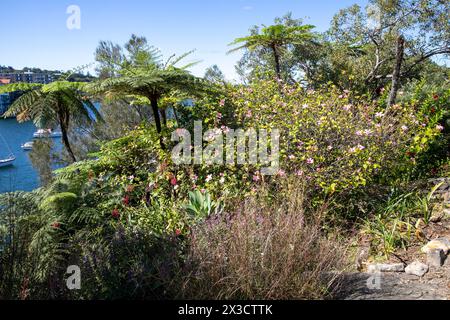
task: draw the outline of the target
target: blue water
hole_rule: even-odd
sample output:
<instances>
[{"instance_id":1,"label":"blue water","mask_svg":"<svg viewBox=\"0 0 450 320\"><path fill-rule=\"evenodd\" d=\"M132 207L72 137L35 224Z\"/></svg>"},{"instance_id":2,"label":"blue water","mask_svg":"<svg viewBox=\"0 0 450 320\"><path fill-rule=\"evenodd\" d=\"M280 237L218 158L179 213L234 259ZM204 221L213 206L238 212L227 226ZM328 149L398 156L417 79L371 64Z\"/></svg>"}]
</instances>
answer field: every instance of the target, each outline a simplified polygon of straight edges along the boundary
<instances>
[{"instance_id":1,"label":"blue water","mask_svg":"<svg viewBox=\"0 0 450 320\"><path fill-rule=\"evenodd\" d=\"M32 166L28 156L29 151L23 151L21 145L26 142L33 140L33 134L36 130L36 128L32 122L19 123L14 119L0 119L0 134L3 138L0 137L0 158L6 158L11 152L15 155L16 159L13 166L4 167L0 167L0 193L15 191L31 191L39 186L39 178L37 173ZM5 146L5 140L8 146Z\"/></svg>"}]
</instances>

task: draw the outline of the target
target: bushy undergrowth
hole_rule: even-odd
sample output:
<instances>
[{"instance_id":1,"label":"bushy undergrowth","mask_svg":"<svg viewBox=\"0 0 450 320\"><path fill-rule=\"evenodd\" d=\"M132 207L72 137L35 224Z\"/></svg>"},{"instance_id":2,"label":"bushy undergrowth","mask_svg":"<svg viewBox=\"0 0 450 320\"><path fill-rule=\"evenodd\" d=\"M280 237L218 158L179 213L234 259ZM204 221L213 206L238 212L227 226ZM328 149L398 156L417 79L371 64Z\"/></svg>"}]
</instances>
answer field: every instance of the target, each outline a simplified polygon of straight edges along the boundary
<instances>
[{"instance_id":1,"label":"bushy undergrowth","mask_svg":"<svg viewBox=\"0 0 450 320\"><path fill-rule=\"evenodd\" d=\"M219 298L273 299L322 298L331 295L331 284L345 267L345 246L335 238L337 226L347 226L383 212L381 222L374 225L366 224L375 236L378 227L391 228L390 211L381 210L392 186L422 174L433 147L445 139L443 121L449 94L407 102L385 109L382 101L368 101L349 92L330 87L314 91L272 81L263 81L247 86L228 86L215 94L196 101L193 107L182 109L190 116L178 115L179 122L171 121L162 133L163 148L156 130L144 124L123 137L105 144L100 151L87 160L57 171L53 181L47 186L29 193L4 194L0 196L0 297L16 299L51 298ZM260 165L174 165L171 156L170 132L181 127L192 129L192 120L203 120L204 126L226 132L231 128L280 129L280 169L275 176L261 176ZM63 280L67 267L73 264L80 266L83 280L81 291L68 291ZM395 234L392 248L402 243ZM406 214L397 219L403 223Z\"/></svg>"}]
</instances>

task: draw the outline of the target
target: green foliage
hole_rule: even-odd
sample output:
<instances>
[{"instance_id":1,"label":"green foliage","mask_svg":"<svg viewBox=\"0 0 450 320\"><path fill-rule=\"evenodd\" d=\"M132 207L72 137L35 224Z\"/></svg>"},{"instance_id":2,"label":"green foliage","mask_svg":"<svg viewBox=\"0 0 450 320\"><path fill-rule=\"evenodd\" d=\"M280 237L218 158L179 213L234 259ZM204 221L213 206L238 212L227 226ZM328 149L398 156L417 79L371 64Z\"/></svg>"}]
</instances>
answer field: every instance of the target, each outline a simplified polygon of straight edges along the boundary
<instances>
[{"instance_id":1,"label":"green foliage","mask_svg":"<svg viewBox=\"0 0 450 320\"><path fill-rule=\"evenodd\" d=\"M220 206L215 202L211 200L211 195L207 192L203 193L198 190L189 192L189 203L184 207L187 211L195 220L204 219L208 218L211 214L216 213L220 210Z\"/></svg>"}]
</instances>

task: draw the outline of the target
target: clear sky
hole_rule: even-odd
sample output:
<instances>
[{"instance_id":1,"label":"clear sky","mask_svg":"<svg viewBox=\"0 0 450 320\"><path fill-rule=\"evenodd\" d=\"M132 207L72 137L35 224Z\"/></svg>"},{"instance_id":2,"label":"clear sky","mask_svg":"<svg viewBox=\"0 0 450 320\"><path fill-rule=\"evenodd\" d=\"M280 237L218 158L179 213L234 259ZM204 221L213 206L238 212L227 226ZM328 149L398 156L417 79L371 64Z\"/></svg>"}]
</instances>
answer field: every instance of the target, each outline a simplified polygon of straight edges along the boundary
<instances>
[{"instance_id":1,"label":"clear sky","mask_svg":"<svg viewBox=\"0 0 450 320\"><path fill-rule=\"evenodd\" d=\"M18 69L25 67L38 67L44 69L68 70L94 61L94 52L100 40L109 40L121 44L125 43L132 33L147 37L149 43L161 49L166 58L173 53L180 54L196 48L196 51L189 59L203 61L190 70L195 74L201 77L208 66L217 64L230 80L235 79L234 64L240 58L241 53L226 54L227 46L234 38L246 35L251 25L272 23L274 18L290 11L295 18L303 18L305 22L316 26L319 32L327 29L334 14L340 9L356 3L364 5L366 0L169 0L38 0L0 0L0 39L1 43L0 58L0 65L12 66ZM66 13L68 5L78 5L81 11L81 29L69 30L65 24L70 15Z\"/></svg>"}]
</instances>

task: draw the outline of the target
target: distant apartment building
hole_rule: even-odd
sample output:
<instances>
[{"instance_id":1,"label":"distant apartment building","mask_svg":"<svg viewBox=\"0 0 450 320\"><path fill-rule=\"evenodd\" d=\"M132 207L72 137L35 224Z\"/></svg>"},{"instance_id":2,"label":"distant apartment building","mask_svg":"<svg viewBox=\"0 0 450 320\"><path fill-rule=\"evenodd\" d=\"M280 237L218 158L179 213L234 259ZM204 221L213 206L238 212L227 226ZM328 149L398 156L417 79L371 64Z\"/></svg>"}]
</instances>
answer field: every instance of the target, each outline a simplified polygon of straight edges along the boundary
<instances>
[{"instance_id":1,"label":"distant apartment building","mask_svg":"<svg viewBox=\"0 0 450 320\"><path fill-rule=\"evenodd\" d=\"M17 72L15 73L0 73L0 78L6 78L10 79L12 83L16 82L37 83L47 84L53 82L55 77L51 74L45 73L22 72Z\"/></svg>"},{"instance_id":2,"label":"distant apartment building","mask_svg":"<svg viewBox=\"0 0 450 320\"><path fill-rule=\"evenodd\" d=\"M48 84L54 81L54 77L52 74L44 73L23 72L5 73L0 73L0 86L6 84L19 82L34 83ZM12 102L20 96L20 92L13 92L15 93L0 94L0 116L5 112Z\"/></svg>"}]
</instances>

